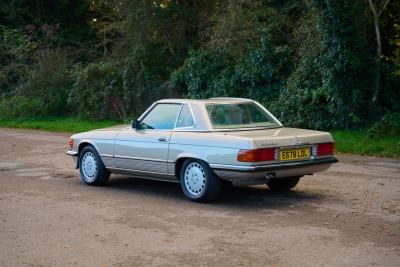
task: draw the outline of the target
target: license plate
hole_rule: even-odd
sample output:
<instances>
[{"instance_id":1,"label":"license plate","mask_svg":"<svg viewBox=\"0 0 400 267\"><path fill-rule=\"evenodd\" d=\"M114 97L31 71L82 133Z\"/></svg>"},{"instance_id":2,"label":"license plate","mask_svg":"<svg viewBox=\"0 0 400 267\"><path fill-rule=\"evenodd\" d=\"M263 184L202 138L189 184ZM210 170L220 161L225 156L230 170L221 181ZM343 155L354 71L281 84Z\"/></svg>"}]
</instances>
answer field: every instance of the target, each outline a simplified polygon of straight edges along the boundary
<instances>
[{"instance_id":1,"label":"license plate","mask_svg":"<svg viewBox=\"0 0 400 267\"><path fill-rule=\"evenodd\" d=\"M291 160L310 159L310 148L302 148L300 149L289 149L281 150L280 153L280 160L282 161Z\"/></svg>"}]
</instances>

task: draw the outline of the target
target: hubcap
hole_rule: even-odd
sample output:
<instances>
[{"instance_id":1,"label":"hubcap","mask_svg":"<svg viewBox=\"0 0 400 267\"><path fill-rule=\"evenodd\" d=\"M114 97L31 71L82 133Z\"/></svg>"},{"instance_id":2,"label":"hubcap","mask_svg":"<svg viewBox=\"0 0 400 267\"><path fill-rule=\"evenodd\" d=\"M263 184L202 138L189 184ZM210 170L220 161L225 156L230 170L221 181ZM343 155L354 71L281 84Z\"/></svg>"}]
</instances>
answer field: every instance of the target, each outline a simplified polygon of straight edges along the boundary
<instances>
[{"instance_id":1,"label":"hubcap","mask_svg":"<svg viewBox=\"0 0 400 267\"><path fill-rule=\"evenodd\" d=\"M87 152L83 155L82 162L82 171L84 175L84 177L87 182L91 182L95 179L98 169L97 161L96 160L95 155L91 152Z\"/></svg>"},{"instance_id":2,"label":"hubcap","mask_svg":"<svg viewBox=\"0 0 400 267\"><path fill-rule=\"evenodd\" d=\"M196 162L191 162L186 168L184 174L184 180L186 189L193 195L197 196L201 194L204 190L206 181L205 172L203 168L200 164Z\"/></svg>"}]
</instances>

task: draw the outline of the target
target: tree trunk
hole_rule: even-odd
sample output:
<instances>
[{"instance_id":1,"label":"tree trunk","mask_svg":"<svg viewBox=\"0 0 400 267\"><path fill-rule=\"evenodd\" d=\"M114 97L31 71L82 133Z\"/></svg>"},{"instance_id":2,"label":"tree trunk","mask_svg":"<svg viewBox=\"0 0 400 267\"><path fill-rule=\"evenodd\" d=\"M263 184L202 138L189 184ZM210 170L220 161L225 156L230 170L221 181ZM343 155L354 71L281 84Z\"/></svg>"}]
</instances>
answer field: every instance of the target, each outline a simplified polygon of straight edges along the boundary
<instances>
[{"instance_id":1,"label":"tree trunk","mask_svg":"<svg viewBox=\"0 0 400 267\"><path fill-rule=\"evenodd\" d=\"M376 52L377 50L376 59L376 63L375 92L374 92L372 101L375 103L377 101L380 91L381 68L381 64L382 48L381 38L379 22L379 17L375 17L375 27L376 37L377 47Z\"/></svg>"},{"instance_id":2,"label":"tree trunk","mask_svg":"<svg viewBox=\"0 0 400 267\"><path fill-rule=\"evenodd\" d=\"M376 37L377 46L376 63L375 89L373 94L372 103L376 103L378 99L380 91L381 69L381 68L382 46L380 28L379 22L381 14L386 7L390 1L391 0L386 0L382 8L378 11L374 4L373 4L372 0L368 0L371 10L374 16L374 20Z\"/></svg>"}]
</instances>

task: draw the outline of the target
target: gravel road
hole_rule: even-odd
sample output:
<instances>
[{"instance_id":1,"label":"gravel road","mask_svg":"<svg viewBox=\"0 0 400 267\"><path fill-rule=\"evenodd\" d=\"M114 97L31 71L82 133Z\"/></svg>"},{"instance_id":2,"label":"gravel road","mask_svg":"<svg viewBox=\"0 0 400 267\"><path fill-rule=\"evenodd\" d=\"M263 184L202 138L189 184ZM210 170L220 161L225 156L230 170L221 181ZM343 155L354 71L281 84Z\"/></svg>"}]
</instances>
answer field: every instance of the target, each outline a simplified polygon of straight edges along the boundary
<instances>
[{"instance_id":1,"label":"gravel road","mask_svg":"<svg viewBox=\"0 0 400 267\"><path fill-rule=\"evenodd\" d=\"M273 193L264 186L257 186L237 188L227 186L220 201L212 204L196 204L185 200L178 184L143 180L130 177L112 175L108 187L92 187L82 184L78 178L78 171L73 168L72 159L65 155L68 134L63 134L26 130L0 129L0 266L219 266L372 266L400 266L400 160L338 154L340 162L325 172L312 176L304 177L294 191L287 193Z\"/></svg>"}]
</instances>

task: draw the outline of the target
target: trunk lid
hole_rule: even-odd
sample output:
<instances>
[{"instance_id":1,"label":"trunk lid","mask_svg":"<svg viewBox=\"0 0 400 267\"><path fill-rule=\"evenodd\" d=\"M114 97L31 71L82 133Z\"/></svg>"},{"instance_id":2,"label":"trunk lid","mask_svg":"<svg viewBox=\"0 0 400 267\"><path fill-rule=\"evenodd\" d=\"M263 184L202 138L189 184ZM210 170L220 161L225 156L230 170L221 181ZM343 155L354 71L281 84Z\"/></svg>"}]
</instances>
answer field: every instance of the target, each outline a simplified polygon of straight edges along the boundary
<instances>
[{"instance_id":1,"label":"trunk lid","mask_svg":"<svg viewBox=\"0 0 400 267\"><path fill-rule=\"evenodd\" d=\"M297 146L312 144L330 142L334 142L330 133L312 130L293 128L282 127L280 128L268 129L245 131L238 131L226 132L225 134L229 136L235 136L240 137L251 138L254 140L254 144L257 148L274 147Z\"/></svg>"}]
</instances>

